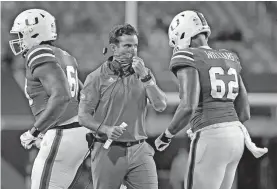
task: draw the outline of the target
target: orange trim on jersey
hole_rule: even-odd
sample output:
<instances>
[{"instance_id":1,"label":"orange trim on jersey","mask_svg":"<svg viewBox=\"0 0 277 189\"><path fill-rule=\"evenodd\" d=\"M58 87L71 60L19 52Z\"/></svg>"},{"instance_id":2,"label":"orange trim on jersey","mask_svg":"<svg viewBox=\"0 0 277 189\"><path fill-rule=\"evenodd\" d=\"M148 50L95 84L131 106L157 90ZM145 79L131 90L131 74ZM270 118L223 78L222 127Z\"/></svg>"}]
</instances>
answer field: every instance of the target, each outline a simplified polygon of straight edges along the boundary
<instances>
[{"instance_id":1,"label":"orange trim on jersey","mask_svg":"<svg viewBox=\"0 0 277 189\"><path fill-rule=\"evenodd\" d=\"M179 59L183 58L187 59L191 61L194 61L194 59L190 57L183 55L177 55L175 56L170 60L176 59L179 58L181 58Z\"/></svg>"},{"instance_id":2,"label":"orange trim on jersey","mask_svg":"<svg viewBox=\"0 0 277 189\"><path fill-rule=\"evenodd\" d=\"M191 55L193 55L193 53L189 51L181 50L179 50L175 52L174 51L173 56L178 53L183 53L181 52L187 53Z\"/></svg>"},{"instance_id":3,"label":"orange trim on jersey","mask_svg":"<svg viewBox=\"0 0 277 189\"><path fill-rule=\"evenodd\" d=\"M27 59L28 61L31 56L32 55L36 52L40 50L47 50L52 52L54 51L50 48L46 47L40 47L42 48L37 48L30 52L27 57Z\"/></svg>"},{"instance_id":4,"label":"orange trim on jersey","mask_svg":"<svg viewBox=\"0 0 277 189\"><path fill-rule=\"evenodd\" d=\"M193 187L193 177L195 165L196 154L197 146L198 140L199 142L200 134L202 132L197 132L195 138L192 143L191 154L190 162L189 167L189 169L187 177L187 189L192 189Z\"/></svg>"},{"instance_id":5,"label":"orange trim on jersey","mask_svg":"<svg viewBox=\"0 0 277 189\"><path fill-rule=\"evenodd\" d=\"M36 56L32 58L28 64L29 68L33 62L37 59L43 57L54 57L52 58L56 57L52 54L48 53L43 53L45 54L41 54Z\"/></svg>"}]
</instances>

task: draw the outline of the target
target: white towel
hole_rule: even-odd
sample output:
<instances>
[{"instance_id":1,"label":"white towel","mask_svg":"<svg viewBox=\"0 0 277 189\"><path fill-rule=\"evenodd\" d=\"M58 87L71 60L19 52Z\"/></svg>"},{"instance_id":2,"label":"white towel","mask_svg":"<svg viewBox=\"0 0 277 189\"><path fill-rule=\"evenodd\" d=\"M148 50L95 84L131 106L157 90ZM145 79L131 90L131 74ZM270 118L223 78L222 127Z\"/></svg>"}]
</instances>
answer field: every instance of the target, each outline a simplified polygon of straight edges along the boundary
<instances>
[{"instance_id":1,"label":"white towel","mask_svg":"<svg viewBox=\"0 0 277 189\"><path fill-rule=\"evenodd\" d=\"M256 144L252 142L251 138L246 128L243 124L240 123L239 126L242 131L244 135L244 139L245 144L249 151L253 154L255 158L258 158L262 156L269 151L268 150L268 149L264 147L265 148L260 148L256 146ZM197 133L193 133L191 129L189 129L185 132L187 133L189 138L192 140L195 138L195 134ZM201 129L197 131L195 132L197 132L201 131ZM202 129L202 130L206 130L207 129Z\"/></svg>"},{"instance_id":2,"label":"white towel","mask_svg":"<svg viewBox=\"0 0 277 189\"><path fill-rule=\"evenodd\" d=\"M265 148L260 148L256 146L256 144L252 142L251 138L246 128L243 124L240 124L239 126L241 129L244 135L245 140L245 144L248 149L255 157L256 158L258 158L262 156L269 151L268 150L268 149L264 147Z\"/></svg>"}]
</instances>

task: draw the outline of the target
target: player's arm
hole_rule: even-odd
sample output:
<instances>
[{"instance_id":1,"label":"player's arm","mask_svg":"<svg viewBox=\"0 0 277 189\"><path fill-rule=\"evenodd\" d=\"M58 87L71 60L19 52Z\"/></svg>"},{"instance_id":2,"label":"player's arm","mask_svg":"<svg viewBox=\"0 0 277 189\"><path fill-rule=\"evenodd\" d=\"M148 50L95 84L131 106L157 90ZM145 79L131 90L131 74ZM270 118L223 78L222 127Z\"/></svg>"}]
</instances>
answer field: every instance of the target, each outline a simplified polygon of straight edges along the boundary
<instances>
[{"instance_id":1,"label":"player's arm","mask_svg":"<svg viewBox=\"0 0 277 189\"><path fill-rule=\"evenodd\" d=\"M58 63L53 61L52 62L45 63L38 66L34 69L32 71L34 77L40 80L40 81L49 97L46 108L44 110L36 121L34 125L39 131L43 132L57 123L60 117L66 109L70 101L70 92L68 88L68 82L66 76L64 72Z\"/></svg>"},{"instance_id":2,"label":"player's arm","mask_svg":"<svg viewBox=\"0 0 277 189\"><path fill-rule=\"evenodd\" d=\"M173 135L175 135L186 126L189 122L198 105L200 92L200 87L199 76L198 72L195 68L189 67L185 68L178 71L177 70L177 75L179 82L180 86L179 91L180 103L178 107L168 128L168 131Z\"/></svg>"},{"instance_id":3,"label":"player's arm","mask_svg":"<svg viewBox=\"0 0 277 189\"><path fill-rule=\"evenodd\" d=\"M144 83L144 84L146 91L147 98L148 98L151 104L155 110L160 112L164 111L167 106L167 99L165 94L157 85L154 77L152 73L150 73L152 79Z\"/></svg>"},{"instance_id":4,"label":"player's arm","mask_svg":"<svg viewBox=\"0 0 277 189\"><path fill-rule=\"evenodd\" d=\"M235 109L236 111L240 122L243 123L248 120L250 119L250 106L249 104L247 92L245 86L241 77L240 75L239 78L239 92L237 97L236 98L234 102Z\"/></svg>"},{"instance_id":5,"label":"player's arm","mask_svg":"<svg viewBox=\"0 0 277 189\"><path fill-rule=\"evenodd\" d=\"M179 94L180 102L169 126L155 141L155 146L158 151L162 151L169 146L172 138L181 130L188 125L189 122L198 105L199 101L200 91L200 87L199 74L195 62L194 54L188 49L184 49L175 51L171 59L170 65L170 69L175 75L178 79L179 85Z\"/></svg>"},{"instance_id":6,"label":"player's arm","mask_svg":"<svg viewBox=\"0 0 277 189\"><path fill-rule=\"evenodd\" d=\"M176 76L178 78L179 86L179 93L180 103L170 124L168 130L172 135L176 134L181 130L189 123L191 116L194 112L198 105L200 92L200 86L199 75L198 71L196 67L194 55L189 49L183 49L185 50L180 50L174 53L171 60L170 69Z\"/></svg>"},{"instance_id":7,"label":"player's arm","mask_svg":"<svg viewBox=\"0 0 277 189\"><path fill-rule=\"evenodd\" d=\"M164 133L163 133L156 139L155 144L157 150L161 151L165 149L169 144L171 140L172 136L173 137L180 131L185 127L187 126L190 120L198 105L200 92L200 84L198 70L192 67L185 67L187 68L182 68L177 71L177 75L179 83L179 92L180 102L171 122L169 126Z\"/></svg>"},{"instance_id":8,"label":"player's arm","mask_svg":"<svg viewBox=\"0 0 277 189\"><path fill-rule=\"evenodd\" d=\"M60 66L57 62L54 53L52 49L48 47L39 47L30 52L27 56L27 66L34 78L38 79L41 83L49 97L46 107L41 113L31 130L27 131L20 136L21 143L24 148L29 149L31 148L35 140L40 137L40 133L44 133L48 129L56 124L63 113L67 107L70 100L70 92L68 86L67 80L65 74Z\"/></svg>"}]
</instances>

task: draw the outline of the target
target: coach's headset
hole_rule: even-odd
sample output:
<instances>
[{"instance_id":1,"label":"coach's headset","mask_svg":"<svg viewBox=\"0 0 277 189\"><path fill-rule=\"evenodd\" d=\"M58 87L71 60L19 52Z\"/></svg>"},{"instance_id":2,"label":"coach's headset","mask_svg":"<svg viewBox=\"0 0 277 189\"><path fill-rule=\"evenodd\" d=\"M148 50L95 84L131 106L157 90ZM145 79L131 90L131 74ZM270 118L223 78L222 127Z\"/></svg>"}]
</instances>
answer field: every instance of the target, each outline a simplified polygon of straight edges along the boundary
<instances>
[{"instance_id":1,"label":"coach's headset","mask_svg":"<svg viewBox=\"0 0 277 189\"><path fill-rule=\"evenodd\" d=\"M130 61L130 63L126 65L122 66L122 64L117 61L113 59L113 56L110 56L107 61L108 66L113 72L117 77L116 82L109 85L108 88L112 85L114 84L114 85L111 91L106 108L105 114L104 118L100 124L97 128L95 132L95 133L90 132L86 134L86 140L88 144L88 148L89 148L84 158L80 167L82 167L85 165L85 161L88 156L90 155L94 145L98 132L107 116L108 108L110 104L111 99L114 89L117 84L119 80L119 78L127 77L135 73L134 69L132 67L132 61ZM73 187L79 179L82 174L80 173L76 180L72 183L71 188L73 188ZM107 51L107 47L103 49L103 54L105 55ZM92 181L91 179L89 183L86 187L87 188L90 184ZM95 111L94 114L95 116Z\"/></svg>"}]
</instances>

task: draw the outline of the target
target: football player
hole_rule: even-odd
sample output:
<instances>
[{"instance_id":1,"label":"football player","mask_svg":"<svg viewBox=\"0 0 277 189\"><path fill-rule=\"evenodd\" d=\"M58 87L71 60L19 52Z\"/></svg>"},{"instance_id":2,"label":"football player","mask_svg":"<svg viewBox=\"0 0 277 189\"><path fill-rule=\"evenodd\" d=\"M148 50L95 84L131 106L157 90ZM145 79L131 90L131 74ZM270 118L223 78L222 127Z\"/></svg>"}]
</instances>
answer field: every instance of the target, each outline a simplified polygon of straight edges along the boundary
<instances>
[{"instance_id":1,"label":"football player","mask_svg":"<svg viewBox=\"0 0 277 189\"><path fill-rule=\"evenodd\" d=\"M266 153L267 149L258 148L252 142L246 129L243 125L244 122L250 119L250 110L245 87L242 79L240 75L241 69L240 60L236 54L227 50L216 50L209 47L207 42L211 32L209 25L202 14L196 11L184 11L174 17L169 27L169 43L174 49L170 64L170 70L177 76L179 83L179 91L180 103L168 128L156 139L155 143L157 150L162 151L168 146L172 138L190 122L191 128L188 133L192 140L191 144L188 171L187 178L185 178L185 189L230 189L232 185L237 167L244 150L244 143L251 151L255 157L259 157Z\"/></svg>"},{"instance_id":2,"label":"football player","mask_svg":"<svg viewBox=\"0 0 277 189\"><path fill-rule=\"evenodd\" d=\"M57 37L55 19L52 15L43 10L37 9L31 9L22 12L15 19L10 33L14 34L18 37L10 42L10 46L15 56L20 54L24 57L26 70L25 93L33 114L35 118L35 122L31 129L27 131L20 136L21 144L25 149L29 149L36 143L40 149L34 163L31 178L31 189L54 189L67 188L71 185L78 168L81 164L87 152L87 143L84 135L89 132L87 128L80 126L78 122L78 96L81 83L78 78L77 71L77 64L76 59L65 51L51 44Z\"/></svg>"}]
</instances>

